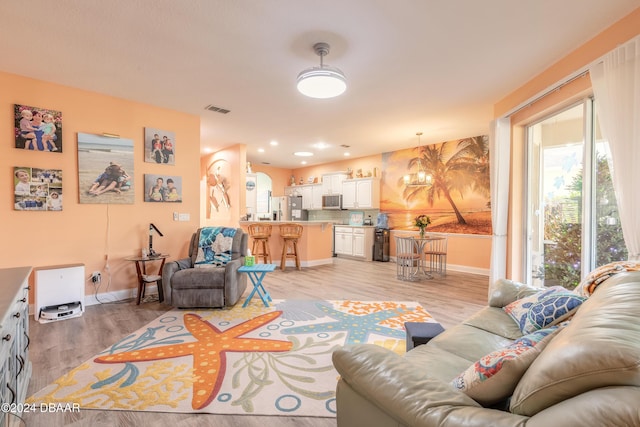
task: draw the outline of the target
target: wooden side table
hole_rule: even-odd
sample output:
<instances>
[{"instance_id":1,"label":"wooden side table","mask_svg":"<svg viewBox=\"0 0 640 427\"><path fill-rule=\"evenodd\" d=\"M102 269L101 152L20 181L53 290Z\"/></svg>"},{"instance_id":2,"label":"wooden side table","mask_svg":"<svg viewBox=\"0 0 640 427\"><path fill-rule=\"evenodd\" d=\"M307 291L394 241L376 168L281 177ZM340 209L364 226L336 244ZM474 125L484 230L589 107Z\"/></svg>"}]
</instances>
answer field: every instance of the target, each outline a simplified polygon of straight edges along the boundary
<instances>
[{"instance_id":1,"label":"wooden side table","mask_svg":"<svg viewBox=\"0 0 640 427\"><path fill-rule=\"evenodd\" d=\"M251 266L242 266L237 270L238 272L247 273L253 285L253 289L245 301L242 307L246 307L256 292L257 292L265 307L269 307L269 302L273 300L270 295L263 286L262 281L266 274L266 273L275 271L276 265L274 264L255 264Z\"/></svg>"},{"instance_id":2,"label":"wooden side table","mask_svg":"<svg viewBox=\"0 0 640 427\"><path fill-rule=\"evenodd\" d=\"M130 257L125 260L135 262L138 280L138 289L136 306L140 304L146 289L146 284L156 282L158 292L159 302L163 302L164 298L162 282L162 272L165 261L169 256L169 254L160 254L160 255L141 257ZM162 261L157 274L147 274L146 262Z\"/></svg>"}]
</instances>

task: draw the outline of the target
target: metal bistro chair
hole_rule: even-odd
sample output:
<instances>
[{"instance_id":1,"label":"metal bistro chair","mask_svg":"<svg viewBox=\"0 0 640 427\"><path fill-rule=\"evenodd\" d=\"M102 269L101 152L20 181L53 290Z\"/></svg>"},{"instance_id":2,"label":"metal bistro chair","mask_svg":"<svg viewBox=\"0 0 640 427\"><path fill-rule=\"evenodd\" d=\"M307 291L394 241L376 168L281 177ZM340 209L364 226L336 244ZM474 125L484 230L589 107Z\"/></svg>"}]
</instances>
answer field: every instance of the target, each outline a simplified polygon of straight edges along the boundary
<instances>
[{"instance_id":1,"label":"metal bistro chair","mask_svg":"<svg viewBox=\"0 0 640 427\"><path fill-rule=\"evenodd\" d=\"M428 242L425 251L425 263L429 268L429 272L433 273L437 273L441 276L446 276L447 252L447 243L448 239L446 235L436 235L434 239Z\"/></svg>"},{"instance_id":2,"label":"metal bistro chair","mask_svg":"<svg viewBox=\"0 0 640 427\"><path fill-rule=\"evenodd\" d=\"M416 281L420 279L421 265L422 257L417 242L411 237L395 236L396 242L396 252L397 278L406 281Z\"/></svg>"},{"instance_id":3,"label":"metal bistro chair","mask_svg":"<svg viewBox=\"0 0 640 427\"><path fill-rule=\"evenodd\" d=\"M272 230L272 224L253 223L248 226L249 236L253 238L252 250L252 254L258 262L261 256L265 265L268 261L269 265L273 262L271 257L269 240Z\"/></svg>"}]
</instances>

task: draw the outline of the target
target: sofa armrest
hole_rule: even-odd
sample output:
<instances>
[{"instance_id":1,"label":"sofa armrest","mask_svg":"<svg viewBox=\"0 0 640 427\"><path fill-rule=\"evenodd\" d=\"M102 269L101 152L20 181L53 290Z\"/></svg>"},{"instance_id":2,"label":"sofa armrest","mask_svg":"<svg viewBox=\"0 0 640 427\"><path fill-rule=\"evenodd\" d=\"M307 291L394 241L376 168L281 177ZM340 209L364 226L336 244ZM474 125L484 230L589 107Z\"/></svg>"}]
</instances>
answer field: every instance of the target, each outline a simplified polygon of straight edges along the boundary
<instances>
[{"instance_id":1,"label":"sofa armrest","mask_svg":"<svg viewBox=\"0 0 640 427\"><path fill-rule=\"evenodd\" d=\"M338 349L333 354L333 364L340 374L342 380L361 396L371 402L402 425L411 426L438 426L442 427L465 426L482 427L489 426L523 426L528 418L497 410L484 408L472 399L449 384L428 376L429 365L424 366L424 371L417 370L415 365L389 350L370 344L361 344ZM338 412L342 408L338 400Z\"/></svg>"},{"instance_id":2,"label":"sofa armrest","mask_svg":"<svg viewBox=\"0 0 640 427\"><path fill-rule=\"evenodd\" d=\"M172 305L171 283L172 276L178 271L184 269L192 267L190 257L181 259L165 263L162 273L162 282L164 298L164 302L169 305Z\"/></svg>"},{"instance_id":3,"label":"sofa armrest","mask_svg":"<svg viewBox=\"0 0 640 427\"><path fill-rule=\"evenodd\" d=\"M501 308L517 300L539 292L542 288L537 288L530 285L506 279L498 279L494 284L492 293L489 298L489 306L494 307Z\"/></svg>"},{"instance_id":4,"label":"sofa armrest","mask_svg":"<svg viewBox=\"0 0 640 427\"><path fill-rule=\"evenodd\" d=\"M247 279L247 275L237 271L244 263L244 256L228 261L225 267L225 305L230 306L236 303L240 298L246 288Z\"/></svg>"}]
</instances>

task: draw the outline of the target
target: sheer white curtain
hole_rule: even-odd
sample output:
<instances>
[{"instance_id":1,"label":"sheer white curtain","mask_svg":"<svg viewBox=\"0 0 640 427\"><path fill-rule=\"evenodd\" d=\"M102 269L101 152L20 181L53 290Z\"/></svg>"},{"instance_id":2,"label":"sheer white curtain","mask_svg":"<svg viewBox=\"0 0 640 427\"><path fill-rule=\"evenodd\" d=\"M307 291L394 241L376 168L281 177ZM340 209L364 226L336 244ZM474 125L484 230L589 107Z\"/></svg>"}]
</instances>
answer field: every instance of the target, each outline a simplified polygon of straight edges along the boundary
<instances>
[{"instance_id":1,"label":"sheer white curtain","mask_svg":"<svg viewBox=\"0 0 640 427\"><path fill-rule=\"evenodd\" d=\"M492 226L493 232L491 254L491 261L489 281L489 296L492 292L494 283L497 279L506 277L507 241L507 232L509 197L510 148L511 142L511 127L509 118L501 118L491 122L490 137L490 175Z\"/></svg>"},{"instance_id":2,"label":"sheer white curtain","mask_svg":"<svg viewBox=\"0 0 640 427\"><path fill-rule=\"evenodd\" d=\"M606 54L602 61L590 67L590 74L598 111L599 122L604 136L609 142L613 164L612 177L617 200L623 235L629 254L629 260L640 260L640 89L640 36Z\"/></svg>"}]
</instances>

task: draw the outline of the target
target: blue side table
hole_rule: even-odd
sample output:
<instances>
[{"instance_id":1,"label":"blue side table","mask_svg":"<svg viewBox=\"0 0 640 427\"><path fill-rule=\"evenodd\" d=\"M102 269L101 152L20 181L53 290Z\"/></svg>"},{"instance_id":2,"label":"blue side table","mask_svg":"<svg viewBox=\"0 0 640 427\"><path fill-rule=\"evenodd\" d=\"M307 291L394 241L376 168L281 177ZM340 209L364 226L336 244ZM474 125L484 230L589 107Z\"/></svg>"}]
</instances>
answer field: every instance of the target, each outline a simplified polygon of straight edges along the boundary
<instances>
[{"instance_id":1,"label":"blue side table","mask_svg":"<svg viewBox=\"0 0 640 427\"><path fill-rule=\"evenodd\" d=\"M263 286L262 281L267 272L273 272L276 268L276 264L255 264L251 266L242 266L237 270L238 272L247 273L253 285L253 289L245 301L242 307L246 307L256 292L260 297L266 308L269 307L268 302L273 300L270 295Z\"/></svg>"}]
</instances>

